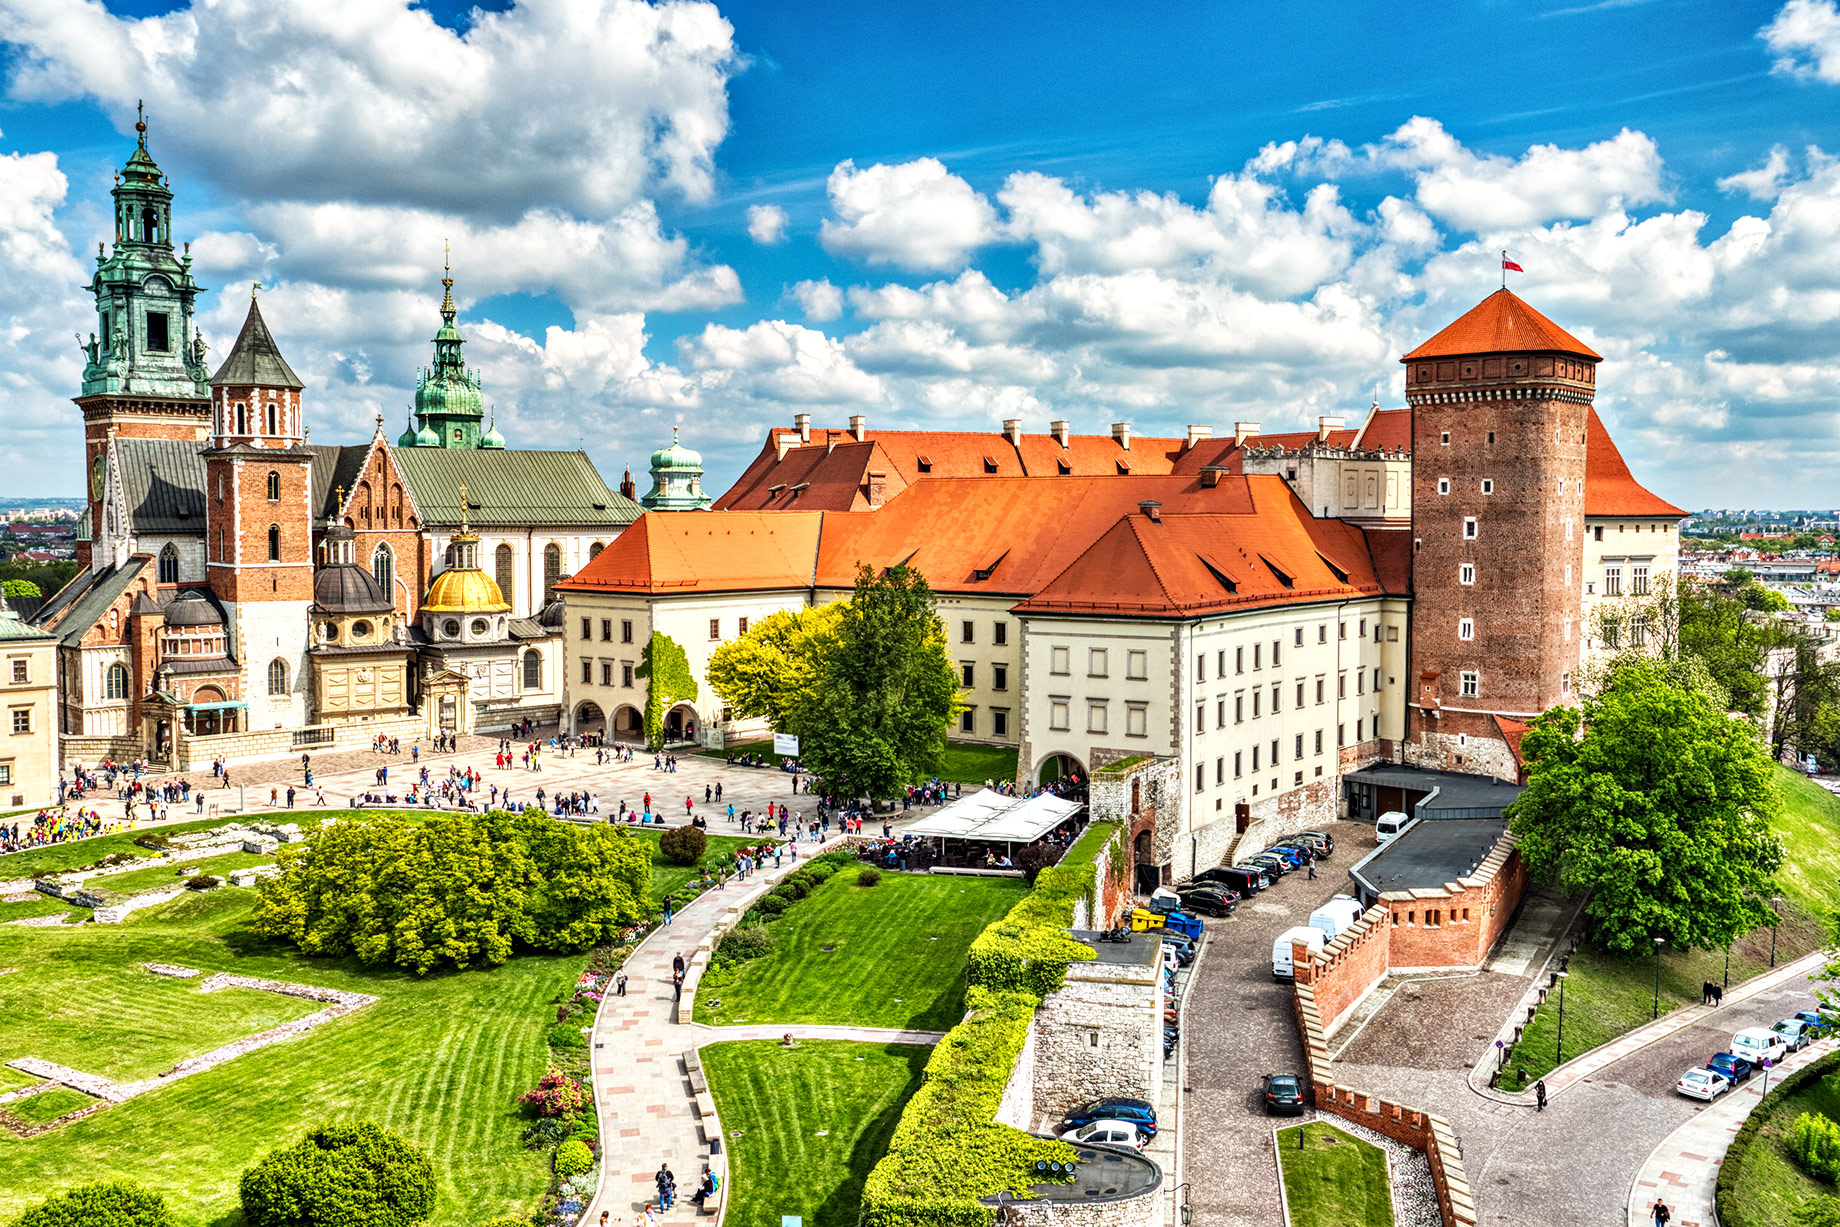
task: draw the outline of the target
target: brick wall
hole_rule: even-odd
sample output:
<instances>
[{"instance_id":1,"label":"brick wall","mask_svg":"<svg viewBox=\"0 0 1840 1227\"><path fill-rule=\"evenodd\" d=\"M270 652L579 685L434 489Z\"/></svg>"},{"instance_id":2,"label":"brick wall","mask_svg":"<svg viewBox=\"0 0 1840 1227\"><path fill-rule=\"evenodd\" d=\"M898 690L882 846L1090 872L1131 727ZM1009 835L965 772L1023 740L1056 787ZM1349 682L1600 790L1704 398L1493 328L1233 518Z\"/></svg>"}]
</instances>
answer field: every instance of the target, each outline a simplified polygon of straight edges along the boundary
<instances>
[{"instance_id":1,"label":"brick wall","mask_svg":"<svg viewBox=\"0 0 1840 1227\"><path fill-rule=\"evenodd\" d=\"M1389 912L1377 904L1321 951L1312 956L1305 947L1293 946L1297 982L1311 985L1324 1033L1333 1033L1338 1020L1386 975L1390 967Z\"/></svg>"},{"instance_id":2,"label":"brick wall","mask_svg":"<svg viewBox=\"0 0 1840 1227\"><path fill-rule=\"evenodd\" d=\"M225 603L312 600L313 564L309 501L309 452L277 449L274 456L257 459L209 454L206 461L206 533L207 573L212 591ZM268 531L272 523L279 530L279 562L269 562ZM280 476L280 500L271 502L268 496L268 475L272 470ZM219 529L224 532L221 554L219 548Z\"/></svg>"},{"instance_id":3,"label":"brick wall","mask_svg":"<svg viewBox=\"0 0 1840 1227\"><path fill-rule=\"evenodd\" d=\"M1507 834L1471 875L1440 888L1386 893L1379 903L1390 912L1388 927L1392 968L1474 967L1480 964L1504 933L1524 893L1527 879L1524 861L1515 850L1516 837Z\"/></svg>"}]
</instances>

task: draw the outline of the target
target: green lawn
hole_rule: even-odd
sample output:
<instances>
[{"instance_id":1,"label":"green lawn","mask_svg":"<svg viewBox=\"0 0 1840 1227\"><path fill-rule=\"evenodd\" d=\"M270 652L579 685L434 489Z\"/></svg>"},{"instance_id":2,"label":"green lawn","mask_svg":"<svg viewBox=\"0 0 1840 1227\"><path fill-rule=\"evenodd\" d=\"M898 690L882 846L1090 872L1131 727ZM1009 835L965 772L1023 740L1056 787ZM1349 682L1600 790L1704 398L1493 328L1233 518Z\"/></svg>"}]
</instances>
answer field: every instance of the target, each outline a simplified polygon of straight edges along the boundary
<instances>
[{"instance_id":1,"label":"green lawn","mask_svg":"<svg viewBox=\"0 0 1840 1227\"><path fill-rule=\"evenodd\" d=\"M1004 914L1028 892L1020 879L886 873L873 888L857 885L857 868L846 866L815 893L792 905L771 927L779 942L770 954L742 964L733 983L698 990L694 1020L721 1025L739 1023L830 1023L946 1031L963 1018L967 948L984 927Z\"/></svg>"},{"instance_id":2,"label":"green lawn","mask_svg":"<svg viewBox=\"0 0 1840 1227\"><path fill-rule=\"evenodd\" d=\"M948 742L938 775L943 781L982 785L987 779L994 782L1015 779L1017 770L1017 748L1009 747ZM724 760L729 754L758 754L774 762L771 739L739 744L726 750L705 750L696 752L701 756Z\"/></svg>"},{"instance_id":3,"label":"green lawn","mask_svg":"<svg viewBox=\"0 0 1840 1227\"><path fill-rule=\"evenodd\" d=\"M120 874L105 875L88 880L85 884L125 895L158 888L181 885L186 878L177 871L187 866L198 866L203 874L224 878L233 870L274 863L275 856L237 851L206 858L183 858L161 862L157 865Z\"/></svg>"},{"instance_id":4,"label":"green lawn","mask_svg":"<svg viewBox=\"0 0 1840 1227\"><path fill-rule=\"evenodd\" d=\"M904 1105L919 1086L930 1048L807 1040L788 1050L775 1041L718 1043L701 1049L702 1064L725 1131L731 1156L726 1223L729 1227L778 1227L783 1215L800 1216L807 1227L853 1227L859 1217L862 1183L884 1152ZM700 1172L679 1170L680 1192L692 1191Z\"/></svg>"},{"instance_id":5,"label":"green lawn","mask_svg":"<svg viewBox=\"0 0 1840 1227\"><path fill-rule=\"evenodd\" d=\"M28 1125L43 1124L66 1114L94 1104L97 1100L81 1092L61 1087L32 1096L8 1106L10 1113Z\"/></svg>"},{"instance_id":6,"label":"green lawn","mask_svg":"<svg viewBox=\"0 0 1840 1227\"><path fill-rule=\"evenodd\" d=\"M1390 1227L1394 1223L1385 1153L1380 1148L1320 1121L1279 1130L1276 1140L1291 1227ZM1299 1150L1299 1133L1304 1141Z\"/></svg>"},{"instance_id":7,"label":"green lawn","mask_svg":"<svg viewBox=\"0 0 1840 1227\"><path fill-rule=\"evenodd\" d=\"M237 820L219 818L149 828L145 826L86 839L25 850L0 856L0 878L13 879L66 871L84 867L110 854L124 852L149 858L153 853L133 843L136 837L153 831L168 835L225 826Z\"/></svg>"},{"instance_id":8,"label":"green lawn","mask_svg":"<svg viewBox=\"0 0 1840 1227\"><path fill-rule=\"evenodd\" d=\"M0 922L4 922L60 913L72 910L74 905L46 896L38 896L31 900L14 903L0 903ZM83 915L87 917L89 913L84 911Z\"/></svg>"},{"instance_id":9,"label":"green lawn","mask_svg":"<svg viewBox=\"0 0 1840 1227\"><path fill-rule=\"evenodd\" d=\"M1785 844L1785 862L1777 877L1784 900L1783 921L1774 934L1778 964L1792 960L1824 945L1823 919L1840 905L1840 798L1786 769L1777 768L1785 813L1774 828ZM1652 957L1628 960L1584 945L1571 957L1565 995L1564 1058L1570 1059L1654 1019L1656 962ZM1503 1088L1518 1091L1558 1065L1558 994L1552 993L1528 1026L1501 1079ZM1661 957L1660 1012L1699 1003L1702 983L1726 981L1725 951L1666 951ZM1734 943L1730 953L1730 980L1732 984L1769 969L1773 933L1767 926Z\"/></svg>"},{"instance_id":10,"label":"green lawn","mask_svg":"<svg viewBox=\"0 0 1840 1227\"><path fill-rule=\"evenodd\" d=\"M1740 1207L1743 1218L1724 1223L1724 1227L1792 1227L1795 1209L1835 1190L1805 1174L1790 1158L1786 1145L1795 1118L1805 1112L1818 1112L1840 1121L1840 1075L1831 1075L1808 1083L1798 1092L1771 1105L1753 1137L1732 1193L1732 1205Z\"/></svg>"},{"instance_id":11,"label":"green lawn","mask_svg":"<svg viewBox=\"0 0 1840 1227\"><path fill-rule=\"evenodd\" d=\"M317 1007L311 1002L242 990L199 996L194 982L161 980L135 969L150 960L366 992L381 998L376 1004L280 1045L154 1091L32 1140L0 1133L0 1223L59 1189L107 1175L136 1181L163 1192L186 1227L241 1227L235 1187L241 1172L269 1149L294 1142L308 1127L327 1120L375 1119L430 1150L441 1187L434 1227L459 1227L502 1214L524 1214L547 1183L545 1156L520 1146L523 1121L513 1100L542 1074L553 1001L583 966L581 956L520 956L502 968L417 976L395 969L366 969L349 960L310 960L247 933L250 891L195 893L131 916L126 925L0 930L0 968L20 969L0 978L0 1043L6 1057L33 1053L99 1073L159 1068L173 1056L204 1052L225 1038Z\"/></svg>"}]
</instances>

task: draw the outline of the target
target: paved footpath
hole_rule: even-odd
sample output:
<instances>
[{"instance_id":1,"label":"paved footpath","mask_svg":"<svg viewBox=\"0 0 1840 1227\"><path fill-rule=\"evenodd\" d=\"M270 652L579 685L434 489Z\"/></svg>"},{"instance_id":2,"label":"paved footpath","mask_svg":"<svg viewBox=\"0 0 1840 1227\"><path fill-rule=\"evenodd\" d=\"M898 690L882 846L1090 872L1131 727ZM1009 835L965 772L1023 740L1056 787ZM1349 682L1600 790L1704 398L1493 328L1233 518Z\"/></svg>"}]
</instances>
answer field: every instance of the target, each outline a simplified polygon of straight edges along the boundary
<instances>
[{"instance_id":1,"label":"paved footpath","mask_svg":"<svg viewBox=\"0 0 1840 1227\"><path fill-rule=\"evenodd\" d=\"M1628 1200L1628 1227L1652 1227L1652 1207L1658 1196L1667 1202L1675 1227L1713 1227L1717 1222L1713 1206L1716 1179L1734 1135L1765 1094L1763 1076L1755 1076L1744 1085L1711 1104L1657 1145L1632 1183ZM1771 1085L1834 1050L1840 1041L1826 1038L1789 1057L1768 1074Z\"/></svg>"}]
</instances>

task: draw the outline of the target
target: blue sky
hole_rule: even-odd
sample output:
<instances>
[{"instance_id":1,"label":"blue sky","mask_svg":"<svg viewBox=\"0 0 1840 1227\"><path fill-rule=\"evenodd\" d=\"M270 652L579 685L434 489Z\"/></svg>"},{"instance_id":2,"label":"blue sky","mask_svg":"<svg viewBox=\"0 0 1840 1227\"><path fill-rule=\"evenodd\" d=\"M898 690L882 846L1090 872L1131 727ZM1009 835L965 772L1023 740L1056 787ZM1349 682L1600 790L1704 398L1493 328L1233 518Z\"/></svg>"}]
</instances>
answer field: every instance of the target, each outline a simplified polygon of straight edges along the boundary
<instances>
[{"instance_id":1,"label":"blue sky","mask_svg":"<svg viewBox=\"0 0 1840 1227\"><path fill-rule=\"evenodd\" d=\"M1398 354L1493 289L1503 245L1529 269L1513 287L1607 355L1599 406L1638 473L1683 506L1827 505L1840 438L1840 170L1840 17L1832 0L1758 4L1176 5L637 4L630 0L541 0L479 9L393 0L219 0L207 5L0 0L6 88L0 125L0 294L15 303L0 375L12 392L20 496L81 490L73 333L93 327L81 286L139 96L150 100L153 151L175 183L177 231L196 240L210 339L233 335L246 282L263 279L268 320L308 384L316 441L360 438L380 411L396 432L434 323L441 241L450 237L469 348L513 445L585 445L611 475L683 429L718 491L791 413L892 427L991 429L1012 415L1033 431L1062 416L1085 432L1128 418L1145 434L1253 418L1274 429L1399 401Z\"/></svg>"}]
</instances>

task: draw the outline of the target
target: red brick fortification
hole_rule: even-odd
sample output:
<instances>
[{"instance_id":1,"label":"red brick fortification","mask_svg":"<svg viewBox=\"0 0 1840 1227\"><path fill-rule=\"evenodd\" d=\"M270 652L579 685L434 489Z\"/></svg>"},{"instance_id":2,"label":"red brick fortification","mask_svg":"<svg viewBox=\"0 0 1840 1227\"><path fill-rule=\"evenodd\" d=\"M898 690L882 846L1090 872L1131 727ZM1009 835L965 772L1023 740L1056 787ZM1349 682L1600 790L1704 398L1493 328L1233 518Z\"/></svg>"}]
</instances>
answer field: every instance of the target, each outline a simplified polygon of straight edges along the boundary
<instances>
[{"instance_id":1,"label":"red brick fortification","mask_svg":"<svg viewBox=\"0 0 1840 1227\"><path fill-rule=\"evenodd\" d=\"M1439 889L1389 893L1382 901L1390 911L1390 956L1393 969L1478 967L1504 934L1525 891L1527 877L1524 861L1513 849L1516 839L1507 835L1473 875Z\"/></svg>"}]
</instances>

